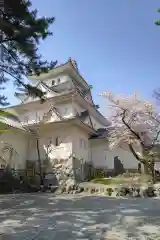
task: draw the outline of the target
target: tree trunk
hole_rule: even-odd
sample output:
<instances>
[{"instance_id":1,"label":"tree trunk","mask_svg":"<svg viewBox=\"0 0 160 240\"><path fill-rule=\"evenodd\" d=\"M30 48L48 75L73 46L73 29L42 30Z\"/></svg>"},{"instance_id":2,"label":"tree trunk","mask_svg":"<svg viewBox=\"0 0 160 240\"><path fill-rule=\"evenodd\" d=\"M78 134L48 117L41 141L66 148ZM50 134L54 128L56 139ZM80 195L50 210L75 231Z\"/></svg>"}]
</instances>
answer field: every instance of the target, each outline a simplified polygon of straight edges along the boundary
<instances>
[{"instance_id":1,"label":"tree trunk","mask_svg":"<svg viewBox=\"0 0 160 240\"><path fill-rule=\"evenodd\" d=\"M37 137L36 142L37 148L38 162L39 167L40 179L40 185L43 185L43 176L41 162L40 154L39 145L39 140Z\"/></svg>"},{"instance_id":2,"label":"tree trunk","mask_svg":"<svg viewBox=\"0 0 160 240\"><path fill-rule=\"evenodd\" d=\"M147 163L147 162L143 164L143 169L142 167L143 171L144 174L149 176L150 175L152 179L152 182L155 183L155 172L154 165L154 161L150 164Z\"/></svg>"},{"instance_id":3,"label":"tree trunk","mask_svg":"<svg viewBox=\"0 0 160 240\"><path fill-rule=\"evenodd\" d=\"M155 175L154 162L153 160L150 165L150 169L152 177L152 181L154 184L156 180Z\"/></svg>"},{"instance_id":4,"label":"tree trunk","mask_svg":"<svg viewBox=\"0 0 160 240\"><path fill-rule=\"evenodd\" d=\"M142 169L143 169L142 172L146 175L150 174L149 173L149 171L148 164L144 163Z\"/></svg>"},{"instance_id":5,"label":"tree trunk","mask_svg":"<svg viewBox=\"0 0 160 240\"><path fill-rule=\"evenodd\" d=\"M139 157L134 149L135 148L131 145L133 144L129 144L129 148L134 157L138 160L138 162L142 164L143 165L142 170L142 172L146 175L150 175L152 178L152 182L154 183L156 179L155 178L154 162L154 159L151 160L151 163L148 162L145 158L146 154L144 153L146 153L145 148L144 150L142 146L143 159Z\"/></svg>"}]
</instances>

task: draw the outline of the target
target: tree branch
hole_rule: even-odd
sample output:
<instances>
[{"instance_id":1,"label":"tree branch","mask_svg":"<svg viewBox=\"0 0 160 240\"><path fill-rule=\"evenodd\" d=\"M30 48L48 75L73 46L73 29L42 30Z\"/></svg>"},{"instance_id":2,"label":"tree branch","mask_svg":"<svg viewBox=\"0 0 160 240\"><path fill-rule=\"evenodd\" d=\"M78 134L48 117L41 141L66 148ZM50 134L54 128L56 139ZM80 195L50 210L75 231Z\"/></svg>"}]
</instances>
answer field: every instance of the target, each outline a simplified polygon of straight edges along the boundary
<instances>
[{"instance_id":1,"label":"tree branch","mask_svg":"<svg viewBox=\"0 0 160 240\"><path fill-rule=\"evenodd\" d=\"M6 70L5 70L3 65L0 65L0 71L2 71L6 73L7 74L8 74L16 80L25 87L25 84L21 81L20 80L20 79L15 76Z\"/></svg>"},{"instance_id":2,"label":"tree branch","mask_svg":"<svg viewBox=\"0 0 160 240\"><path fill-rule=\"evenodd\" d=\"M160 129L157 133L152 145L154 145L156 141L157 141L160 134Z\"/></svg>"},{"instance_id":3,"label":"tree branch","mask_svg":"<svg viewBox=\"0 0 160 240\"><path fill-rule=\"evenodd\" d=\"M125 120L125 116L126 118L125 114L127 110L124 110L123 113L122 121L123 123L135 137L139 140L141 145L144 147L145 147L144 144L141 139L139 135L140 134L137 134Z\"/></svg>"},{"instance_id":4,"label":"tree branch","mask_svg":"<svg viewBox=\"0 0 160 240\"><path fill-rule=\"evenodd\" d=\"M25 67L27 67L24 63L17 61L19 60L15 58L17 57L13 56L13 55L11 51L10 51L3 45L4 48L7 52L15 61L19 66L20 68L21 65ZM23 76L24 74L27 78L27 76L23 70L22 73L23 71Z\"/></svg>"},{"instance_id":5,"label":"tree branch","mask_svg":"<svg viewBox=\"0 0 160 240\"><path fill-rule=\"evenodd\" d=\"M1 42L2 44L8 42L16 41L16 38L4 38Z\"/></svg>"},{"instance_id":6,"label":"tree branch","mask_svg":"<svg viewBox=\"0 0 160 240\"><path fill-rule=\"evenodd\" d=\"M157 141L160 134L160 130L159 130L156 135L156 136L153 141L150 147L148 147L150 151L155 145L156 141Z\"/></svg>"},{"instance_id":7,"label":"tree branch","mask_svg":"<svg viewBox=\"0 0 160 240\"><path fill-rule=\"evenodd\" d=\"M139 162L144 163L143 159L141 159L135 151L132 145L133 144L129 144L129 148L134 157L139 161Z\"/></svg>"}]
</instances>

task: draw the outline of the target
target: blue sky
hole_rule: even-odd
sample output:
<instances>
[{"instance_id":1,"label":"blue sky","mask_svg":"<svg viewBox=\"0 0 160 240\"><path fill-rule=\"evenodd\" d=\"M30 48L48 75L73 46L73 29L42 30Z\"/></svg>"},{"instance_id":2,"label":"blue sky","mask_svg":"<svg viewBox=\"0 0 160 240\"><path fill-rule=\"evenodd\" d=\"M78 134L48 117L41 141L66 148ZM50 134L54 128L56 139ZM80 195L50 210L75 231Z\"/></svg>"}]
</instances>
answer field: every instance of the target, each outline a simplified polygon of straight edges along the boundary
<instances>
[{"instance_id":1,"label":"blue sky","mask_svg":"<svg viewBox=\"0 0 160 240\"><path fill-rule=\"evenodd\" d=\"M151 98L153 89L160 86L160 27L154 26L154 21L160 17L156 9L160 7L160 2L157 0L152 1L140 0L68 0L32 0L33 7L38 9L39 16L55 16L56 20L51 29L53 36L44 41L40 47L40 51L47 60L56 60L60 63L66 62L70 56L77 61L79 69L81 73L88 83L93 85L93 98L104 110L105 106L103 100L95 94L102 91L107 90L119 93L129 94L136 90L145 98ZM6 92L12 105L18 103L13 97L13 88L8 89Z\"/></svg>"}]
</instances>

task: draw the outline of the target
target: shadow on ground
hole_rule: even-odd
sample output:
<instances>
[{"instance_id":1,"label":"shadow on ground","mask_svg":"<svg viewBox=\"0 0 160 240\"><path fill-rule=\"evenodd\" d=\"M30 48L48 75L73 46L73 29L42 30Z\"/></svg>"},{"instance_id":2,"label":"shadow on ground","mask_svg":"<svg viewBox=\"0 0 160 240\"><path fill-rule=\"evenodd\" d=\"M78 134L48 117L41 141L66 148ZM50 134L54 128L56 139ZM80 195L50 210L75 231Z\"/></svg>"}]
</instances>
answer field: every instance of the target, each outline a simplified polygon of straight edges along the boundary
<instances>
[{"instance_id":1,"label":"shadow on ground","mask_svg":"<svg viewBox=\"0 0 160 240\"><path fill-rule=\"evenodd\" d=\"M30 194L1 196L0 205L0 234L3 239L21 239L25 240L40 239L58 240L75 239L105 239L110 240L123 239L158 239L158 232L160 235L160 200L156 199L119 199L96 196L86 196L82 195L70 196L66 195L60 196L54 196L50 194L38 194Z\"/></svg>"}]
</instances>

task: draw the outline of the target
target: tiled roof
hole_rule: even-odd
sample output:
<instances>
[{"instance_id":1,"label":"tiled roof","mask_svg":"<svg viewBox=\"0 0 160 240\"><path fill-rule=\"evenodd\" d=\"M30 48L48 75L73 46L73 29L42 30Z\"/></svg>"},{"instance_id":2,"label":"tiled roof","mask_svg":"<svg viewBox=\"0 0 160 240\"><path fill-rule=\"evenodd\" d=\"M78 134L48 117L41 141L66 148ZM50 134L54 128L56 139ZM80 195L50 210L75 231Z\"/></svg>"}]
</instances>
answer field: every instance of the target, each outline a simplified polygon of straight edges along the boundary
<instances>
[{"instance_id":1,"label":"tiled roof","mask_svg":"<svg viewBox=\"0 0 160 240\"><path fill-rule=\"evenodd\" d=\"M21 130L26 131L26 130L19 121L15 120L11 118L0 118L0 122L2 122L7 125L11 127L16 128Z\"/></svg>"}]
</instances>

